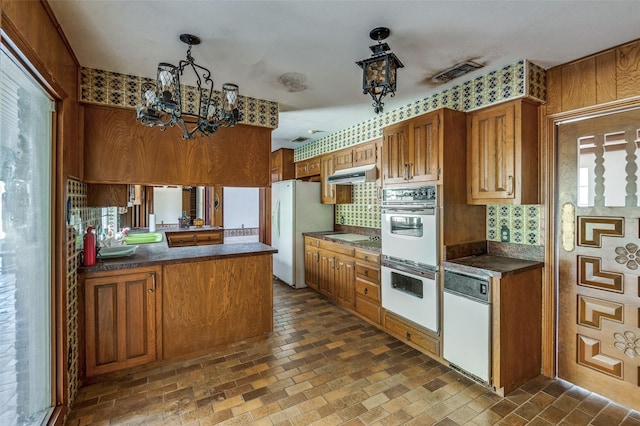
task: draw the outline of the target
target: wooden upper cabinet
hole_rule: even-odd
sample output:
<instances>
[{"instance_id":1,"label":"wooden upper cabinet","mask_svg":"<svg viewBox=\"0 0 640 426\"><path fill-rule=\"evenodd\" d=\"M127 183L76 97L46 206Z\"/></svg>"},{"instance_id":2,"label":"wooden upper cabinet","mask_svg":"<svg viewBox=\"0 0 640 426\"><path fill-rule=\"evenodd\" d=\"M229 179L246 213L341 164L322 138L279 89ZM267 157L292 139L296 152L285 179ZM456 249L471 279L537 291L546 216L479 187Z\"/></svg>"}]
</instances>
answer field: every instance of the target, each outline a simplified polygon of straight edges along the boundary
<instances>
[{"instance_id":1,"label":"wooden upper cabinet","mask_svg":"<svg viewBox=\"0 0 640 426\"><path fill-rule=\"evenodd\" d=\"M295 172L293 159L294 159L294 149L281 148L271 153L271 182L293 179L295 178Z\"/></svg>"},{"instance_id":2,"label":"wooden upper cabinet","mask_svg":"<svg viewBox=\"0 0 640 426\"><path fill-rule=\"evenodd\" d=\"M525 100L516 100L470 113L467 118L467 172L469 189L467 200L469 204L538 204L538 116L537 105Z\"/></svg>"},{"instance_id":3,"label":"wooden upper cabinet","mask_svg":"<svg viewBox=\"0 0 640 426\"><path fill-rule=\"evenodd\" d=\"M326 154L320 158L321 170L321 203L326 204L347 204L352 202L352 196L351 185L342 185L330 184L328 181L328 177L335 172L333 163L334 163L334 154Z\"/></svg>"},{"instance_id":4,"label":"wooden upper cabinet","mask_svg":"<svg viewBox=\"0 0 640 426\"><path fill-rule=\"evenodd\" d=\"M349 148L348 149L344 149L337 152L333 155L333 165L335 170L340 170L349 168L353 166L353 149Z\"/></svg>"},{"instance_id":5,"label":"wooden upper cabinet","mask_svg":"<svg viewBox=\"0 0 640 426\"><path fill-rule=\"evenodd\" d=\"M407 165L409 161L409 143L410 125L405 121L383 128L383 135L382 177L384 185L406 184L407 178Z\"/></svg>"},{"instance_id":6,"label":"wooden upper cabinet","mask_svg":"<svg viewBox=\"0 0 640 426\"><path fill-rule=\"evenodd\" d=\"M412 149L412 160L410 163L409 172L411 180L430 181L438 181L440 174L439 147L440 143L439 131L440 121L440 113L431 113L419 116L411 120L411 125L410 152Z\"/></svg>"},{"instance_id":7,"label":"wooden upper cabinet","mask_svg":"<svg viewBox=\"0 0 640 426\"><path fill-rule=\"evenodd\" d=\"M349 148L343 149L334 153L334 170L340 170L348 168L362 166L376 163L377 156L376 155L376 145L375 141L372 141L359 144Z\"/></svg>"},{"instance_id":8,"label":"wooden upper cabinet","mask_svg":"<svg viewBox=\"0 0 640 426\"><path fill-rule=\"evenodd\" d=\"M309 159L301 161L295 163L295 178L297 179L316 176L319 176L321 172L321 167L320 163L321 161L320 157L314 157Z\"/></svg>"},{"instance_id":9,"label":"wooden upper cabinet","mask_svg":"<svg viewBox=\"0 0 640 426\"><path fill-rule=\"evenodd\" d=\"M84 181L90 183L177 184L187 185L257 187L268 187L270 183L271 129L241 124L233 128L221 128L211 137L199 136L192 140L183 140L179 129L169 128L163 131L157 128L143 126L136 119L134 109L86 104L84 110Z\"/></svg>"},{"instance_id":10,"label":"wooden upper cabinet","mask_svg":"<svg viewBox=\"0 0 640 426\"><path fill-rule=\"evenodd\" d=\"M440 129L442 110L438 110L418 117L383 128L383 182L385 186L404 185L425 182L432 182L440 180L440 147L442 140Z\"/></svg>"}]
</instances>

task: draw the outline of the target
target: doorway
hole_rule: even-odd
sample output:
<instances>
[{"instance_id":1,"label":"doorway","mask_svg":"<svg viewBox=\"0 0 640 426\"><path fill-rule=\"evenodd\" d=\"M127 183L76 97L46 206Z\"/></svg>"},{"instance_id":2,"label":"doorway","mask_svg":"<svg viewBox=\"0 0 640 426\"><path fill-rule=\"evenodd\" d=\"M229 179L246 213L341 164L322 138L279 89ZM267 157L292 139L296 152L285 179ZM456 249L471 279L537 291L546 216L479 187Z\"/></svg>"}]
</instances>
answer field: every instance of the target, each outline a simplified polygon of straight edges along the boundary
<instances>
[{"instance_id":1,"label":"doorway","mask_svg":"<svg viewBox=\"0 0 640 426\"><path fill-rule=\"evenodd\" d=\"M635 409L640 409L640 185L640 107L621 110L556 123L557 156L556 205L556 252L558 303L557 365L559 377Z\"/></svg>"}]
</instances>

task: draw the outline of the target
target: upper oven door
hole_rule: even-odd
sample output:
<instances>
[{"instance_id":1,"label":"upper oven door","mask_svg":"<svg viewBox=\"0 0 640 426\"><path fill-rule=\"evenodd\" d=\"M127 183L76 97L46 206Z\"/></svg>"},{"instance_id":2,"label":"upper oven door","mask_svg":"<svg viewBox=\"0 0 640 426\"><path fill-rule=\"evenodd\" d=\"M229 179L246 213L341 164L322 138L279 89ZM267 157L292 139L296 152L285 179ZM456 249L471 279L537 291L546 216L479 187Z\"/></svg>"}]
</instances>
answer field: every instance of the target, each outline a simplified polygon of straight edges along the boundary
<instances>
[{"instance_id":1,"label":"upper oven door","mask_svg":"<svg viewBox=\"0 0 640 426\"><path fill-rule=\"evenodd\" d=\"M392 258L410 261L425 265L438 266L438 248L439 244L437 214L437 209L431 208L417 209L413 211L406 209L384 208L382 214L382 228L381 232L382 248L382 254Z\"/></svg>"}]
</instances>

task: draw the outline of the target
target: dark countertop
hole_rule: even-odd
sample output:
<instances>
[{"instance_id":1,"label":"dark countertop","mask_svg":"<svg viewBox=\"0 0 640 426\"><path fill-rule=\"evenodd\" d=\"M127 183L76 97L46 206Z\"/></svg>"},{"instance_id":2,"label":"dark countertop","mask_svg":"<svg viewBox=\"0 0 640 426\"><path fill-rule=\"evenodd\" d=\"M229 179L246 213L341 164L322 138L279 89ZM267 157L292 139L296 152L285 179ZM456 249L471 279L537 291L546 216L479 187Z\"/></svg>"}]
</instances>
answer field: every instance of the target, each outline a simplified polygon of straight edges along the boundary
<instances>
[{"instance_id":1,"label":"dark countertop","mask_svg":"<svg viewBox=\"0 0 640 426\"><path fill-rule=\"evenodd\" d=\"M499 278L505 276L527 271L533 269L543 268L544 263L531 260L526 260L488 254L463 257L443 262L444 269L452 271L465 272L477 275L488 276Z\"/></svg>"},{"instance_id":2,"label":"dark countertop","mask_svg":"<svg viewBox=\"0 0 640 426\"><path fill-rule=\"evenodd\" d=\"M258 242L245 243L223 244L168 248L165 238L162 242L147 244L140 244L133 255L119 258L106 259L102 260L98 257L98 261L96 265L89 267L79 267L78 271L83 273L117 270L153 266L179 263L203 261L234 257L253 256L272 254L278 251L272 247Z\"/></svg>"},{"instance_id":3,"label":"dark countertop","mask_svg":"<svg viewBox=\"0 0 640 426\"><path fill-rule=\"evenodd\" d=\"M307 236L324 240L331 242L344 244L346 245L364 249L376 252L381 252L381 240L376 237L372 237L362 234L362 240L354 241L347 241L335 238L332 237L336 235L347 234L343 232L326 231L324 232L309 232L303 233L303 236Z\"/></svg>"}]
</instances>

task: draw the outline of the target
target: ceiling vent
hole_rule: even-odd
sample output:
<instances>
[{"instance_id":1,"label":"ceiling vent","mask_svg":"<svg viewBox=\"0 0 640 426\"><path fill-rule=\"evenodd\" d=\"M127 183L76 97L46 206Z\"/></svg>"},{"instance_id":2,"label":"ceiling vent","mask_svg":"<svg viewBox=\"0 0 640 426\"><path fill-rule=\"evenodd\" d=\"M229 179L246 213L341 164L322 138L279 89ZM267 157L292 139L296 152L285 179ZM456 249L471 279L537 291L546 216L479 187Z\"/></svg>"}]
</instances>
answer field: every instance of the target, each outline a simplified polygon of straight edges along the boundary
<instances>
[{"instance_id":1,"label":"ceiling vent","mask_svg":"<svg viewBox=\"0 0 640 426\"><path fill-rule=\"evenodd\" d=\"M297 143L301 143L311 138L303 136L299 136L295 138L290 142Z\"/></svg>"},{"instance_id":2,"label":"ceiling vent","mask_svg":"<svg viewBox=\"0 0 640 426\"><path fill-rule=\"evenodd\" d=\"M484 66L474 62L470 61L466 61L458 64L435 75L432 78L433 81L439 83L444 83L452 80Z\"/></svg>"}]
</instances>

